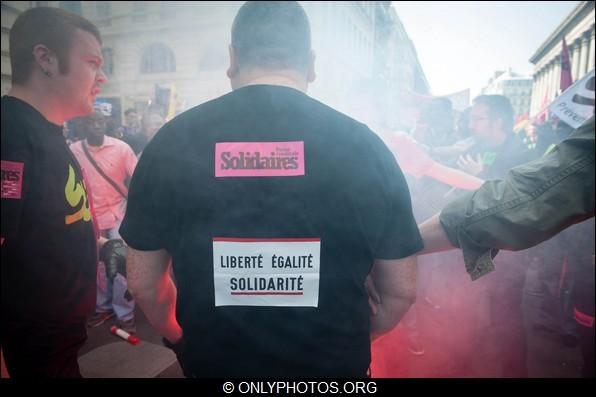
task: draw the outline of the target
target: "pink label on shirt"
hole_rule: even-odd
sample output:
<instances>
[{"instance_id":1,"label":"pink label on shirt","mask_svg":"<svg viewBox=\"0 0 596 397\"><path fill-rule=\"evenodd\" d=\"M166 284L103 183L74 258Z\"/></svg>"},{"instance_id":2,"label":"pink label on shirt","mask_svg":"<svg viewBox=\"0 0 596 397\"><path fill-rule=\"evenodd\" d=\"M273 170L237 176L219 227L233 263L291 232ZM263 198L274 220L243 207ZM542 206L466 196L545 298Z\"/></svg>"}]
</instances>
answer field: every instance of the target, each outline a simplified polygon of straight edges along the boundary
<instances>
[{"instance_id":1,"label":"pink label on shirt","mask_svg":"<svg viewBox=\"0 0 596 397\"><path fill-rule=\"evenodd\" d=\"M19 162L7 161L1 160L1 199L20 199L22 194L22 182L24 163Z\"/></svg>"},{"instance_id":2,"label":"pink label on shirt","mask_svg":"<svg viewBox=\"0 0 596 397\"><path fill-rule=\"evenodd\" d=\"M304 147L304 141L294 141L290 142L226 142L216 143L215 150L215 177L259 177L282 176L300 176L305 174Z\"/></svg>"}]
</instances>

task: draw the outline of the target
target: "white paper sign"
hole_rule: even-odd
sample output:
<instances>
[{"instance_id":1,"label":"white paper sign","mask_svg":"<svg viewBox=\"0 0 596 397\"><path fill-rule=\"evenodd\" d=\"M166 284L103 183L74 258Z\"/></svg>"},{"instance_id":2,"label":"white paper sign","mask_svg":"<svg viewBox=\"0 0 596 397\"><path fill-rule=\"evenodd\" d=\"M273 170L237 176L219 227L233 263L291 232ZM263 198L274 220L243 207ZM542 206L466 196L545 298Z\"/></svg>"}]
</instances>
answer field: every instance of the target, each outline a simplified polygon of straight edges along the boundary
<instances>
[{"instance_id":1,"label":"white paper sign","mask_svg":"<svg viewBox=\"0 0 596 397\"><path fill-rule=\"evenodd\" d=\"M560 119L575 129L579 127L594 114L595 100L595 71L593 70L571 86L564 92L549 106L549 110L553 113Z\"/></svg>"},{"instance_id":2,"label":"white paper sign","mask_svg":"<svg viewBox=\"0 0 596 397\"><path fill-rule=\"evenodd\" d=\"M213 238L213 259L215 298L215 306L284 306L317 307L319 294L320 258L320 238L274 239Z\"/></svg>"}]
</instances>

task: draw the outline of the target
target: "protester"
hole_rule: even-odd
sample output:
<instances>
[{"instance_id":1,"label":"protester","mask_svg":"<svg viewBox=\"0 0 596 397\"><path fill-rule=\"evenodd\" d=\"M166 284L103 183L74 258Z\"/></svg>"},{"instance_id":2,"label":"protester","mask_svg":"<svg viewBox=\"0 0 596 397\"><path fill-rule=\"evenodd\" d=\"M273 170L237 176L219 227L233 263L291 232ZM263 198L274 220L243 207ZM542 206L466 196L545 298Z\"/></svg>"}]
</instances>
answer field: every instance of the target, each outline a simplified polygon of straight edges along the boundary
<instances>
[{"instance_id":1,"label":"protester","mask_svg":"<svg viewBox=\"0 0 596 397\"><path fill-rule=\"evenodd\" d=\"M131 148L124 142L106 135L106 122L108 117L97 111L82 120L80 124L87 138L72 144L70 148L87 176L87 181L90 186L100 235L108 239L119 239L118 229L123 218L126 204L127 190L126 182L132 177L137 159ZM97 279L97 298L95 314L88 320L88 326L93 327L99 326L115 315L119 322L119 327L130 333L136 333L134 318L134 301L128 292L125 274L119 273L101 261L98 266Z\"/></svg>"},{"instance_id":2,"label":"protester","mask_svg":"<svg viewBox=\"0 0 596 397\"><path fill-rule=\"evenodd\" d=\"M366 377L370 361L370 339L392 329L410 306L415 296L415 262L412 255L421 248L405 180L391 153L369 128L305 95L308 84L314 80L314 55L310 47L310 30L307 15L297 2L247 2L241 7L233 23L229 75L233 92L187 111L166 124L144 150L132 180L128 208L120 232L129 245L128 270L130 289L149 320L176 352L186 377L312 376ZM369 273L383 299L378 311L371 319L364 283ZM171 258L176 283L174 287L167 268Z\"/></svg>"},{"instance_id":3,"label":"protester","mask_svg":"<svg viewBox=\"0 0 596 397\"><path fill-rule=\"evenodd\" d=\"M97 248L90 206L81 169L66 144L62 129L65 121L92 112L96 96L107 79L102 71L101 39L97 28L84 18L57 8L37 7L21 13L10 30L10 57L12 68L12 88L2 99L2 130L1 141L2 175L1 236L2 250L2 323L1 344L10 377L80 377L77 354L87 337L85 321L94 306Z\"/></svg>"},{"instance_id":4,"label":"protester","mask_svg":"<svg viewBox=\"0 0 596 397\"><path fill-rule=\"evenodd\" d=\"M128 134L124 136L123 140L130 145L136 155L140 156L143 150L155 135L160 128L164 125L164 117L156 111L149 109L143 115L141 123L141 128L137 134Z\"/></svg>"}]
</instances>

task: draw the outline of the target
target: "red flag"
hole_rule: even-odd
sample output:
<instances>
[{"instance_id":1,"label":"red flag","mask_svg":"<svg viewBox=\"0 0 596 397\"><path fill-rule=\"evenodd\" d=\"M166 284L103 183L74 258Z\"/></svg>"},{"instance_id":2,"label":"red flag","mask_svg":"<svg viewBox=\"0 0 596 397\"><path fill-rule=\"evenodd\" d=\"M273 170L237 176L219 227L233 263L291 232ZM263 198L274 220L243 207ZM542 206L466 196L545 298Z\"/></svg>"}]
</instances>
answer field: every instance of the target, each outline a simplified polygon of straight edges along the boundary
<instances>
[{"instance_id":1,"label":"red flag","mask_svg":"<svg viewBox=\"0 0 596 397\"><path fill-rule=\"evenodd\" d=\"M529 120L529 116L528 112L523 113L515 117L515 123L513 124L517 124L525 120Z\"/></svg>"},{"instance_id":2,"label":"red flag","mask_svg":"<svg viewBox=\"0 0 596 397\"><path fill-rule=\"evenodd\" d=\"M562 43L562 49L560 57L561 57L561 67L560 88L561 92L565 91L568 87L572 85L571 66L570 67L569 53L565 38L563 38Z\"/></svg>"}]
</instances>

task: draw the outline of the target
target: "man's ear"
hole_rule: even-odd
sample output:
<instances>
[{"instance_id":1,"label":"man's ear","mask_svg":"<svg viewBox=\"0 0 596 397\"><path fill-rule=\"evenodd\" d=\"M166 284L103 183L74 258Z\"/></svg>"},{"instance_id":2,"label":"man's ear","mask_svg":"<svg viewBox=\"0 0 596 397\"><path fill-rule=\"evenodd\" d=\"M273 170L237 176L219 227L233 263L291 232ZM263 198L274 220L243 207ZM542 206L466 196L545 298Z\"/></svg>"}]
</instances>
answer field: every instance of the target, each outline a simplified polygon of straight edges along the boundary
<instances>
[{"instance_id":1,"label":"man's ear","mask_svg":"<svg viewBox=\"0 0 596 397\"><path fill-rule=\"evenodd\" d=\"M36 62L39 66L44 74L50 76L58 74L58 60L55 54L46 46L42 44L37 44L33 49L32 53Z\"/></svg>"},{"instance_id":2,"label":"man's ear","mask_svg":"<svg viewBox=\"0 0 596 397\"><path fill-rule=\"evenodd\" d=\"M314 50L310 50L310 56L307 74L307 82L310 83L314 82L316 78L315 65L316 54Z\"/></svg>"},{"instance_id":3,"label":"man's ear","mask_svg":"<svg viewBox=\"0 0 596 397\"><path fill-rule=\"evenodd\" d=\"M230 60L230 64L228 69L227 72L227 76L231 79L232 79L237 76L239 69L236 55L234 49L231 44L228 47Z\"/></svg>"}]
</instances>

